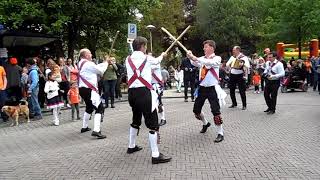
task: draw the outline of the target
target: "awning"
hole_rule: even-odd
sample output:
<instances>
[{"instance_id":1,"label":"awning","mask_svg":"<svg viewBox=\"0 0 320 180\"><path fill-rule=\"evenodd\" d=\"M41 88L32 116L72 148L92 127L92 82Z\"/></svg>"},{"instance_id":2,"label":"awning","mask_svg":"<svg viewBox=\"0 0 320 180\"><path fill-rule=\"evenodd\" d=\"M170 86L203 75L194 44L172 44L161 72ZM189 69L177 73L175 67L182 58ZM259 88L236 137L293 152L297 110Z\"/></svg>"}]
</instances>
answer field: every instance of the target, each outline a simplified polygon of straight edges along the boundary
<instances>
[{"instance_id":1,"label":"awning","mask_svg":"<svg viewBox=\"0 0 320 180\"><path fill-rule=\"evenodd\" d=\"M57 36L50 35L46 34L36 33L25 32L17 31L10 31L2 30L4 31L0 31L0 47L6 47L4 48L19 46L26 46L37 47L45 45L50 43L54 41L59 39L59 37Z\"/></svg>"}]
</instances>

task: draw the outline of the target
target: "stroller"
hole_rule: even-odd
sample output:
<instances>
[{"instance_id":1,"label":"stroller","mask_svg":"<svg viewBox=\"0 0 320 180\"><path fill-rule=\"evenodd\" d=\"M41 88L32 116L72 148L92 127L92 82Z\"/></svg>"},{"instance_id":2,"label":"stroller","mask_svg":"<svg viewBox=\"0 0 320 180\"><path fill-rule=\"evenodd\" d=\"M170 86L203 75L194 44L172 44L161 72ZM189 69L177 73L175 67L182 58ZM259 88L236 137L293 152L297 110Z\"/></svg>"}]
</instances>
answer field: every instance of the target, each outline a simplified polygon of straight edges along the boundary
<instances>
[{"instance_id":1,"label":"stroller","mask_svg":"<svg viewBox=\"0 0 320 180\"><path fill-rule=\"evenodd\" d=\"M286 72L285 77L282 78L280 86L281 86L281 91L282 93L286 93L288 90L289 88L292 92L293 91L296 89L303 90L301 91L306 92L308 89L308 87L304 73Z\"/></svg>"}]
</instances>

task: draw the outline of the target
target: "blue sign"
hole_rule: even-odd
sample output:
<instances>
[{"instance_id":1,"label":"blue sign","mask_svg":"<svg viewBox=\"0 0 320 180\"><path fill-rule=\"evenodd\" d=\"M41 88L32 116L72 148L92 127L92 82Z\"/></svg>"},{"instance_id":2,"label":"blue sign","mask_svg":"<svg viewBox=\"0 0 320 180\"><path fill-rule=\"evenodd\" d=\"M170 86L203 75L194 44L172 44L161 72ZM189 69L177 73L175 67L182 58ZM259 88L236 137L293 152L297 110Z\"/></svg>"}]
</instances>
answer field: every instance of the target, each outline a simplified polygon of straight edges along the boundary
<instances>
[{"instance_id":1,"label":"blue sign","mask_svg":"<svg viewBox=\"0 0 320 180\"><path fill-rule=\"evenodd\" d=\"M137 35L137 28L136 24L130 23L128 23L128 38L131 39L135 39Z\"/></svg>"}]
</instances>

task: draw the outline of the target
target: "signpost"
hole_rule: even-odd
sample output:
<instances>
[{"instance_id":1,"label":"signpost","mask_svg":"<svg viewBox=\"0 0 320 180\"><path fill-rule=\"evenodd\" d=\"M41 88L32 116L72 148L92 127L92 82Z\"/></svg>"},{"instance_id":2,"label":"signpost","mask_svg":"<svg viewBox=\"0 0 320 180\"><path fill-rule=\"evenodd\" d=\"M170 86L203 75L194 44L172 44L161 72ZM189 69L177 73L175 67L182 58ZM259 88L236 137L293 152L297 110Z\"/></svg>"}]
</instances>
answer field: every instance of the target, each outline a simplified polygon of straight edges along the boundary
<instances>
[{"instance_id":1,"label":"signpost","mask_svg":"<svg viewBox=\"0 0 320 180\"><path fill-rule=\"evenodd\" d=\"M136 24L130 23L128 23L128 34L127 41L129 45L131 52L133 52L132 45L133 40L137 37L137 28Z\"/></svg>"}]
</instances>

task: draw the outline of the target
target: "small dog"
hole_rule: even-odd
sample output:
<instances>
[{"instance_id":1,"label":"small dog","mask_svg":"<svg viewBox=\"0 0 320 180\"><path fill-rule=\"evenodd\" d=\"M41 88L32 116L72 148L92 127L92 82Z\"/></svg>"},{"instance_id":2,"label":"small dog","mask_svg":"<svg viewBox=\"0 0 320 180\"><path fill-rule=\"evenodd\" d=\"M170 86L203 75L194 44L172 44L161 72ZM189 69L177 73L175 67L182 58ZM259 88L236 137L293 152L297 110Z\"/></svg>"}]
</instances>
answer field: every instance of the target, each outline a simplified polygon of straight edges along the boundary
<instances>
[{"instance_id":1,"label":"small dog","mask_svg":"<svg viewBox=\"0 0 320 180\"><path fill-rule=\"evenodd\" d=\"M11 126L18 125L19 125L19 117L20 115L24 115L27 120L28 124L30 122L29 113L28 102L24 100L23 100L21 101L20 101L19 105L15 106L3 106L1 110L5 113L12 119L12 123ZM15 120L15 124L14 122Z\"/></svg>"}]
</instances>

